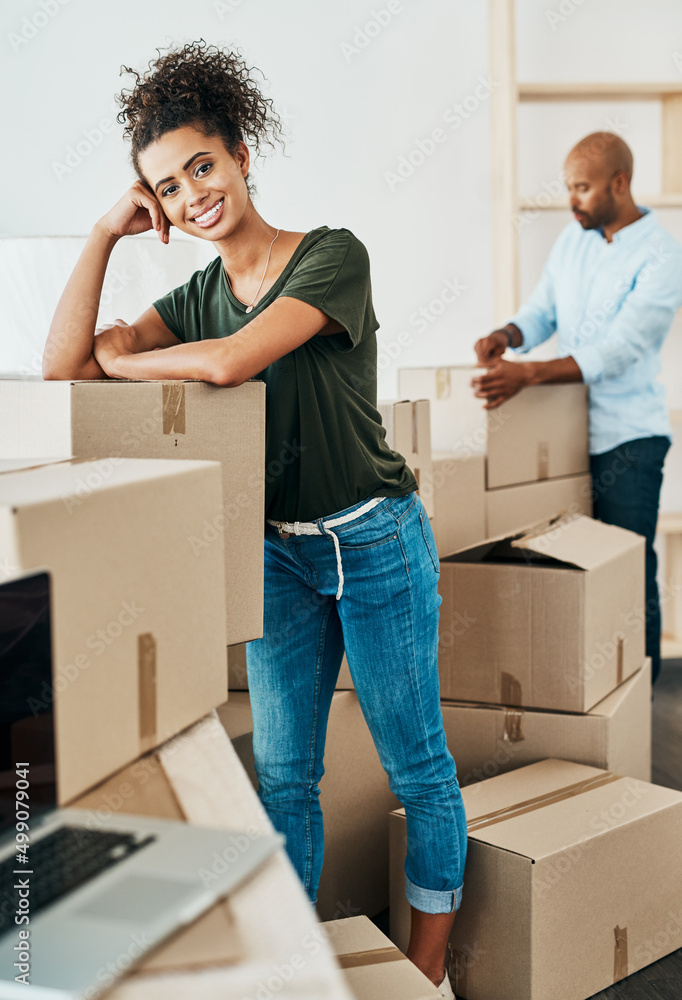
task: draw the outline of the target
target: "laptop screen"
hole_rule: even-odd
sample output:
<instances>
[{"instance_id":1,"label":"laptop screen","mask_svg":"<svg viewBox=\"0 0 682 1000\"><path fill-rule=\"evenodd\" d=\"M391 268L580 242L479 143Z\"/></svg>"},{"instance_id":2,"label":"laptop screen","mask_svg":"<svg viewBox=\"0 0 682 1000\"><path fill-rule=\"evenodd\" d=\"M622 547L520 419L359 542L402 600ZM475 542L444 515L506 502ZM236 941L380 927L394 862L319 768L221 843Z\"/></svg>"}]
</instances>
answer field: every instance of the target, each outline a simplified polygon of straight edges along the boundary
<instances>
[{"instance_id":1,"label":"laptop screen","mask_svg":"<svg viewBox=\"0 0 682 1000\"><path fill-rule=\"evenodd\" d=\"M45 571L0 583L0 833L16 823L16 798L17 765L27 765L29 786L29 807L31 818L44 808L56 806L56 780L53 708L51 633L50 624L50 577Z\"/></svg>"}]
</instances>

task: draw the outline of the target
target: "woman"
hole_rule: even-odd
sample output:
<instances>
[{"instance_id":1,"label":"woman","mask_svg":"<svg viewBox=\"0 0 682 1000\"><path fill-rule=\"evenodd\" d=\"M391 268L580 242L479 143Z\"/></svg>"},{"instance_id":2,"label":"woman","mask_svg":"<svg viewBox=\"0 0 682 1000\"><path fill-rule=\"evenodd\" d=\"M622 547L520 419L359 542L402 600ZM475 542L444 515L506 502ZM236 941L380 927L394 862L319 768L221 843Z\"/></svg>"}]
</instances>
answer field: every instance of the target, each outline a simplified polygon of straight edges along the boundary
<instances>
[{"instance_id":1,"label":"woman","mask_svg":"<svg viewBox=\"0 0 682 1000\"><path fill-rule=\"evenodd\" d=\"M466 848L466 823L454 762L447 749L440 710L437 664L438 561L432 532L405 459L387 447L376 404L376 330L366 249L348 230L319 227L307 233L277 230L262 219L250 198L248 146L278 140L279 121L240 58L199 42L162 56L120 101L138 181L95 226L57 308L45 351L45 378L201 379L222 386L236 386L255 376L266 382L266 464L282 472L268 477L266 495L264 637L247 646L247 666L254 722L254 754L262 801L275 827L286 836L287 848L311 901L315 902L323 855L323 830L318 791L329 708L345 646L359 701L393 789L407 812L406 894L413 910L409 958L448 996L453 996L444 967L445 946L460 899ZM214 243L219 256L185 284L156 301L131 327L120 321L94 336L94 324L108 258L117 240L152 228L168 243L170 226Z\"/></svg>"}]
</instances>

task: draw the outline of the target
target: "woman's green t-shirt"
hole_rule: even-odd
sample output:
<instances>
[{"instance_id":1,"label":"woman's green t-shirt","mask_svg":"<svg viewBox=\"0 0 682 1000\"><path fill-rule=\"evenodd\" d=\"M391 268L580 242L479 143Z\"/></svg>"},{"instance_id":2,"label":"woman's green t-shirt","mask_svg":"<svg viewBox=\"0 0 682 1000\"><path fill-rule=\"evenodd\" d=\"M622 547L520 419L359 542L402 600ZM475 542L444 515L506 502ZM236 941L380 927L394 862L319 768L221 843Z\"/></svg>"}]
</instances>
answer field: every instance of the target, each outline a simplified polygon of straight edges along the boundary
<instances>
[{"instance_id":1,"label":"woman's green t-shirt","mask_svg":"<svg viewBox=\"0 0 682 1000\"><path fill-rule=\"evenodd\" d=\"M315 336L256 375L266 383L266 451L265 455L266 517L277 520L306 521L333 514L372 496L401 496L417 489L417 481L402 456L388 447L376 402L377 322L372 305L369 260L365 247L350 231L322 226L306 234L277 280L248 315L244 304L233 295L220 255L185 284L152 303L167 326L180 341L191 342L228 336L244 327L279 296L290 296L316 307L343 326L343 333Z\"/></svg>"}]
</instances>

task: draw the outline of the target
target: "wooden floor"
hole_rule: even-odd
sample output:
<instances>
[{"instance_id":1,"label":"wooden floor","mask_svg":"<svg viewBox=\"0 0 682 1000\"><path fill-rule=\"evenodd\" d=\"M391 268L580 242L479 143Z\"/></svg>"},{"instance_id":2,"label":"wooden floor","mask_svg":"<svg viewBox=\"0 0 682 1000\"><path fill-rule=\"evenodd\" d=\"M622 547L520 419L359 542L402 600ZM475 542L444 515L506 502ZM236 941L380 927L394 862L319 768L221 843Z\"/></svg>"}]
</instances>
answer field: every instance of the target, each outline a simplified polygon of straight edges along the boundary
<instances>
[{"instance_id":1,"label":"wooden floor","mask_svg":"<svg viewBox=\"0 0 682 1000\"><path fill-rule=\"evenodd\" d=\"M682 791L682 659L664 661L662 670L654 690L652 725L653 730L652 751L652 782ZM596 995L589 1000L682 1000L682 948L657 962L648 966ZM384 911L374 920L384 932L388 934L388 911Z\"/></svg>"}]
</instances>

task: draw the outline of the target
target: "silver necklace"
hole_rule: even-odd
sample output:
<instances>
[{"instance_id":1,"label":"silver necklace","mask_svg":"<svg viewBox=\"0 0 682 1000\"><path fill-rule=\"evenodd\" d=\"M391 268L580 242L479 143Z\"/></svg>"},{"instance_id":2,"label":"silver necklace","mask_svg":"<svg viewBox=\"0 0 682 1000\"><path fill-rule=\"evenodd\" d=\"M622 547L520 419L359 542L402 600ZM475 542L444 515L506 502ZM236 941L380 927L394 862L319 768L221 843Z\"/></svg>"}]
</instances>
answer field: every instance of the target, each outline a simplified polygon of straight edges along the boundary
<instances>
[{"instance_id":1,"label":"silver necklace","mask_svg":"<svg viewBox=\"0 0 682 1000\"><path fill-rule=\"evenodd\" d=\"M270 259L273 246L281 231L278 229L270 245L262 277L257 290L252 300L246 307L245 312L248 314L254 309L254 304L263 285ZM234 294L229 276L226 271L227 280L231 290Z\"/></svg>"}]
</instances>

